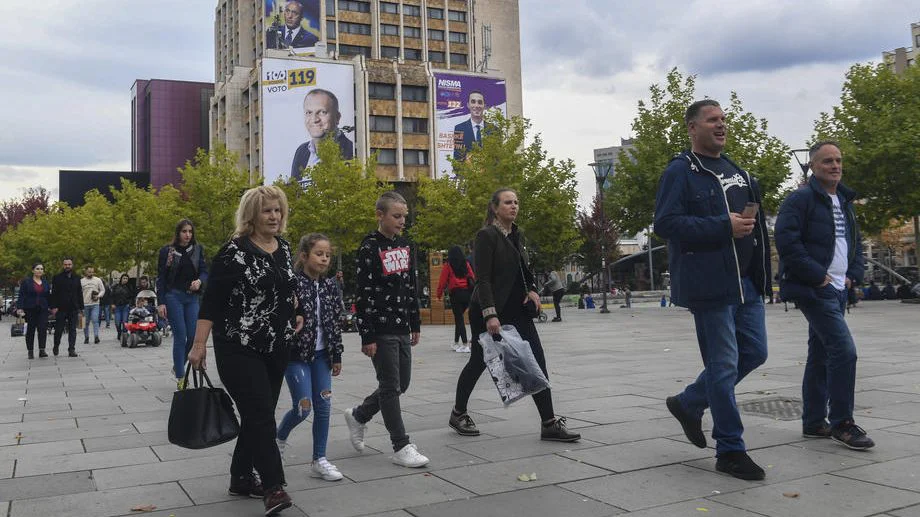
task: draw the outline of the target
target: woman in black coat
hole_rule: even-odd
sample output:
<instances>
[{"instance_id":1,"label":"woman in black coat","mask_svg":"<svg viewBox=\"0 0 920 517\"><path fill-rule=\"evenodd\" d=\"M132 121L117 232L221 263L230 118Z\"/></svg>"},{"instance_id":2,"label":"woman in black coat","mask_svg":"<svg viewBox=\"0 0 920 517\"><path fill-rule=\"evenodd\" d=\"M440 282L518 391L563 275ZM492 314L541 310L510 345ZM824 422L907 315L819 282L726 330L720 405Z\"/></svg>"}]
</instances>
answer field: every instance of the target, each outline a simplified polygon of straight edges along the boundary
<instances>
[{"instance_id":1,"label":"woman in black coat","mask_svg":"<svg viewBox=\"0 0 920 517\"><path fill-rule=\"evenodd\" d=\"M26 343L29 359L34 359L34 344L36 331L38 332L39 352L39 358L47 357L46 348L48 318L49 308L50 284L43 277L44 270L42 262L33 264L32 274L21 282L17 302L17 314L26 318L27 329L26 334Z\"/></svg>"}]
</instances>

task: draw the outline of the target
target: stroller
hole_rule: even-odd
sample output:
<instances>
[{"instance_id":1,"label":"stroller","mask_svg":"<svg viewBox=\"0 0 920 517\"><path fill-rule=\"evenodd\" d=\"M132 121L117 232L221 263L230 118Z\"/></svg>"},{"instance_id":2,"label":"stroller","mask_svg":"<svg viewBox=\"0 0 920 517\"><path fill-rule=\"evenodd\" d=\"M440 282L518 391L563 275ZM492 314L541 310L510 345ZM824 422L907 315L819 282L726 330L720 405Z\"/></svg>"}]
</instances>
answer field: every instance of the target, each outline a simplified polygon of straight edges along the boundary
<instances>
[{"instance_id":1,"label":"stroller","mask_svg":"<svg viewBox=\"0 0 920 517\"><path fill-rule=\"evenodd\" d=\"M162 341L162 336L158 330L156 318L156 294L150 290L143 290L137 293L135 301L135 307L129 312L128 321L124 323L124 328L121 339L121 347L136 348L138 344L143 344L158 347ZM152 305L148 302L153 299ZM137 303L143 300L143 304Z\"/></svg>"}]
</instances>

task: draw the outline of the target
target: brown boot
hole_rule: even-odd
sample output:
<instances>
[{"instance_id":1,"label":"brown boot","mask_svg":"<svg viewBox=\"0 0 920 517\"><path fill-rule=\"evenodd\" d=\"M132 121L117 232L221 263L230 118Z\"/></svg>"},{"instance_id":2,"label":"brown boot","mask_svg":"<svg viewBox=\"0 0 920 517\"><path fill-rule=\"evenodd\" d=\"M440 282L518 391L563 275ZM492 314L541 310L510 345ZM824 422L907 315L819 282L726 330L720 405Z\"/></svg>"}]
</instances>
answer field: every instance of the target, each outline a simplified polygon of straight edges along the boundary
<instances>
[{"instance_id":1,"label":"brown boot","mask_svg":"<svg viewBox=\"0 0 920 517\"><path fill-rule=\"evenodd\" d=\"M277 515L281 511L293 505L291 499L281 486L277 486L267 491L263 499L265 510L265 515L268 516Z\"/></svg>"}]
</instances>

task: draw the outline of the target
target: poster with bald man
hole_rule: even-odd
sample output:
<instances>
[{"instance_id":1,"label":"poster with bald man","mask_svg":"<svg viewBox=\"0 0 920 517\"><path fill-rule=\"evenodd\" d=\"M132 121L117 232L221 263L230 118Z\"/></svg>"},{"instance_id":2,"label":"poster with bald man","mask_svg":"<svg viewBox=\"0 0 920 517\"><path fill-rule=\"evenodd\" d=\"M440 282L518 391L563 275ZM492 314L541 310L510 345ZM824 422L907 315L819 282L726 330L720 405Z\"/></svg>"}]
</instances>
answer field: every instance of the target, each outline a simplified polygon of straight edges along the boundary
<instances>
[{"instance_id":1,"label":"poster with bald man","mask_svg":"<svg viewBox=\"0 0 920 517\"><path fill-rule=\"evenodd\" d=\"M280 179L284 182L293 177L306 187L310 183L309 168L320 162L317 152L318 144L325 138L332 138L338 145L344 159L352 159L355 155L355 137L354 70L352 64L286 59L267 58L262 60L261 88L262 128L262 167L265 185Z\"/></svg>"},{"instance_id":2,"label":"poster with bald man","mask_svg":"<svg viewBox=\"0 0 920 517\"><path fill-rule=\"evenodd\" d=\"M453 166L449 158L460 161L465 160L472 149L482 144L482 137L490 132L491 126L486 124L484 116L488 110L495 109L507 116L505 81L501 79L450 74L435 73L435 119L437 152L437 161L436 165L439 176L453 174Z\"/></svg>"},{"instance_id":3,"label":"poster with bald man","mask_svg":"<svg viewBox=\"0 0 920 517\"><path fill-rule=\"evenodd\" d=\"M321 0L264 0L265 48L289 50L296 55L311 55L315 53L315 47L321 37L321 29L322 9Z\"/></svg>"}]
</instances>

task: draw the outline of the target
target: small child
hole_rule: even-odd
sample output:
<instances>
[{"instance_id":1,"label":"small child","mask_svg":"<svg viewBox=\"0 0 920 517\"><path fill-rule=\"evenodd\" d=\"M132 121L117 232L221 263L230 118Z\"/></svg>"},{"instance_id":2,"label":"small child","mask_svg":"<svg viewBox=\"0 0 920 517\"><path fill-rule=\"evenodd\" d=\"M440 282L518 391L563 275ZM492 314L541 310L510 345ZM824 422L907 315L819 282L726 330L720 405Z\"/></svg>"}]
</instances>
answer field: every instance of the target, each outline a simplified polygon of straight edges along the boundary
<instances>
[{"instance_id":1,"label":"small child","mask_svg":"<svg viewBox=\"0 0 920 517\"><path fill-rule=\"evenodd\" d=\"M403 229L408 211L405 199L395 191L383 193L375 204L378 230L365 237L358 251L356 260L357 308L357 320L362 343L362 352L372 359L379 387L358 406L345 412L345 419L350 431L351 443L357 451L363 451L366 424L376 413L381 412L395 452L391 458L394 463L408 467L422 467L429 462L410 441L403 424L399 396L408 389L411 372L411 347L418 345L420 334L420 317L416 286L416 268L412 250L408 241L399 235Z\"/></svg>"},{"instance_id":2,"label":"small child","mask_svg":"<svg viewBox=\"0 0 920 517\"><path fill-rule=\"evenodd\" d=\"M152 315L151 311L147 307L147 299L139 297L135 301L135 307L130 310L128 317L129 321L133 323L143 321Z\"/></svg>"},{"instance_id":3,"label":"small child","mask_svg":"<svg viewBox=\"0 0 920 517\"><path fill-rule=\"evenodd\" d=\"M312 475L328 481L337 481L343 478L338 468L327 460L326 454L331 408L331 392L332 376L340 375L343 347L339 320L342 309L341 293L334 279L322 276L328 271L332 253L331 243L325 235L313 232L300 240L295 267L297 274L297 292L298 302L305 315L305 322L291 349L290 360L285 372L285 378L291 394L293 408L285 414L277 432L277 446L283 457L290 431L307 418L312 408L314 415L312 431L313 437Z\"/></svg>"}]
</instances>

